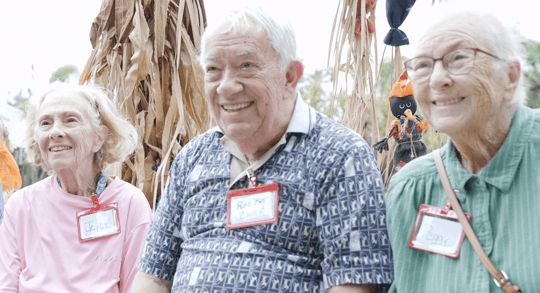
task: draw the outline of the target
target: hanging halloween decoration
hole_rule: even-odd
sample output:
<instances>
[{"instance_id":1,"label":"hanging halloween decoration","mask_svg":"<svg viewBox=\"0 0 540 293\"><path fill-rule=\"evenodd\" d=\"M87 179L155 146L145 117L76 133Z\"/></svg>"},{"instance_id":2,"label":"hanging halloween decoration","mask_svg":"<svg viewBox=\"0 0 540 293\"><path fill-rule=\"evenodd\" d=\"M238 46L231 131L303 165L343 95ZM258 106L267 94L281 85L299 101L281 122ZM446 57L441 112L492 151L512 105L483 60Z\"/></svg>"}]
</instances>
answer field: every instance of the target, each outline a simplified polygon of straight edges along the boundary
<instances>
[{"instance_id":1,"label":"hanging halloween decoration","mask_svg":"<svg viewBox=\"0 0 540 293\"><path fill-rule=\"evenodd\" d=\"M407 82L408 77L406 71L404 71L394 86L388 98L390 108L392 113L396 119L392 121L387 137L373 145L374 149L381 153L385 150L388 150L388 140L393 137L397 143L394 151L392 169L392 174L396 172L407 163L415 158L426 154L427 148L423 141L421 141L421 134L428 126L427 122L415 114L417 109L417 105L413 95L412 83Z\"/></svg>"},{"instance_id":2,"label":"hanging halloween decoration","mask_svg":"<svg viewBox=\"0 0 540 293\"><path fill-rule=\"evenodd\" d=\"M367 26L367 33L371 34L375 32L375 28L371 22L367 17L367 13L368 15L373 7L374 8L376 4L377 0L366 0L365 3L366 22ZM354 31L356 35L360 35L360 34L362 26L361 18L362 20L361 13L361 7L362 1L359 0L357 3L357 13L356 18L355 31Z\"/></svg>"},{"instance_id":3,"label":"hanging halloween decoration","mask_svg":"<svg viewBox=\"0 0 540 293\"><path fill-rule=\"evenodd\" d=\"M407 35L402 31L399 28L403 23L408 15L416 0L386 0L386 10L387 20L391 28L385 37L383 41L385 44L396 47L410 44Z\"/></svg>"},{"instance_id":4,"label":"hanging halloween decoration","mask_svg":"<svg viewBox=\"0 0 540 293\"><path fill-rule=\"evenodd\" d=\"M7 128L3 122L0 118L0 179L2 186L2 190L3 196L5 201L7 201L12 193L19 189L22 185L22 181L19 169L16 161L11 153L8 148L9 144L9 137L8 139L9 132ZM0 217L1 220L1 214Z\"/></svg>"}]
</instances>

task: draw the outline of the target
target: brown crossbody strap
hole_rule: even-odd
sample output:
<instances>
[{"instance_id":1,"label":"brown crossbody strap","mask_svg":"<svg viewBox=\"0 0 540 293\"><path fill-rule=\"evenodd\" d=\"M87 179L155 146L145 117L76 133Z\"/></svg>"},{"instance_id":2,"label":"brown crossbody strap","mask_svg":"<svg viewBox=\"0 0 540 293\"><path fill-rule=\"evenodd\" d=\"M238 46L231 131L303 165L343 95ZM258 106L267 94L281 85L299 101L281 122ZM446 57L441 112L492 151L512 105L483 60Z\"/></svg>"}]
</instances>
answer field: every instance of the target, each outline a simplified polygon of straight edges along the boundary
<instances>
[{"instance_id":1,"label":"brown crossbody strap","mask_svg":"<svg viewBox=\"0 0 540 293\"><path fill-rule=\"evenodd\" d=\"M484 251L466 217L452 189L443 164L440 154L440 150L436 148L433 152L434 160L444 189L453 210L456 214L460 223L462 226L468 239L479 258L493 278L495 283L507 293L514 293L521 292L519 286L511 283L504 271L499 271L492 263Z\"/></svg>"}]
</instances>

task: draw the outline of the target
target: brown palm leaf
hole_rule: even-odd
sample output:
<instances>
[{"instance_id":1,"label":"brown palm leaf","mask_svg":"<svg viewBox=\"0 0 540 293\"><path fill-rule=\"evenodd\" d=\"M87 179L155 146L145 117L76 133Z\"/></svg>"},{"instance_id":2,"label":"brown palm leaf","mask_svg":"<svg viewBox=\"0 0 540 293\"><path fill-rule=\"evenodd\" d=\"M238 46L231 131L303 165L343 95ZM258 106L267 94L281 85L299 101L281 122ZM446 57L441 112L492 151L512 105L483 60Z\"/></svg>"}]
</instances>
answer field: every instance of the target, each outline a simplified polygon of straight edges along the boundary
<instances>
[{"instance_id":1,"label":"brown palm leaf","mask_svg":"<svg viewBox=\"0 0 540 293\"><path fill-rule=\"evenodd\" d=\"M375 90L379 80L379 70L377 46L376 40L375 15L376 5L366 5L367 0L341 0L336 15L330 45L329 64L332 53L334 57L334 93L338 95L338 86L340 74L345 76L345 81L352 80L353 84L347 103L343 117L342 124L366 138L371 134L371 141L376 142L386 135L379 132L376 113L377 109L375 105L376 94ZM383 170L383 180L386 186L389 181L388 172L392 157L392 152L386 152L382 156L378 156L377 161L380 170ZM392 78L392 85L402 71L401 59L398 46L394 51L396 58L392 58L394 64ZM375 29L373 33L368 33L368 19ZM392 119L390 115L387 119L387 129ZM390 139L389 144L390 150L394 145ZM368 122L372 126L367 128ZM335 105L333 99L331 105Z\"/></svg>"},{"instance_id":2,"label":"brown palm leaf","mask_svg":"<svg viewBox=\"0 0 540 293\"><path fill-rule=\"evenodd\" d=\"M342 122L343 125L350 128L365 137L367 136L365 124L367 120L376 119L374 113L366 112L370 103L372 109L374 109L373 100L375 92L374 87L376 83L373 72L377 72L376 68L378 64L372 60L377 60L376 51L376 33L368 33L367 19L374 25L375 7L370 7L366 12L366 0L342 0L338 8L335 19L330 44L330 48L329 63L332 52L332 45L335 38L333 53L335 56L333 68L334 93L338 95L338 86L340 73L344 73L346 82L349 78L353 81L351 95L348 99ZM373 128L373 139L379 138L376 128ZM334 105L335 95L331 104ZM369 12L370 16L366 17Z\"/></svg>"},{"instance_id":3,"label":"brown palm leaf","mask_svg":"<svg viewBox=\"0 0 540 293\"><path fill-rule=\"evenodd\" d=\"M115 94L115 101L121 111L135 126L139 135L139 143L133 156L123 163L113 165L108 172L117 175L141 189L153 207L163 190L167 172L173 159L183 146L197 134L207 130L210 122L210 115L204 97L203 72L197 63L197 54L200 44L200 39L205 27L206 19L203 0L103 0L101 9L91 26L90 39L94 48L88 60L79 83L91 83L103 86Z\"/></svg>"}]
</instances>

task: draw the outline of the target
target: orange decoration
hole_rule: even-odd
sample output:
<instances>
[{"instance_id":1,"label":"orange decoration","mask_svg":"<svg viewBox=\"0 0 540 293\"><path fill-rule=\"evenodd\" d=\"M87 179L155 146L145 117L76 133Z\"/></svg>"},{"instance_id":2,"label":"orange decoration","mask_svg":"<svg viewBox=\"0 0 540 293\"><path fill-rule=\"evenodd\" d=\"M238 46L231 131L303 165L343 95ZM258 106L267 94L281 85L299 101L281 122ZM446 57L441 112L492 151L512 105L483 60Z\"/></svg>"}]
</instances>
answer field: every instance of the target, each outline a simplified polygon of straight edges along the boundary
<instances>
[{"instance_id":1,"label":"orange decoration","mask_svg":"<svg viewBox=\"0 0 540 293\"><path fill-rule=\"evenodd\" d=\"M411 95L413 95L413 91L412 84L413 83L407 82L408 76L406 71L405 70L394 85L388 97L388 101L390 102L390 100L394 97L402 98Z\"/></svg>"},{"instance_id":2,"label":"orange decoration","mask_svg":"<svg viewBox=\"0 0 540 293\"><path fill-rule=\"evenodd\" d=\"M4 141L0 142L0 155L1 165L0 174L0 179L2 183L2 191L12 190L21 188L22 184L22 180L20 174L18 166L13 156L9 151Z\"/></svg>"},{"instance_id":3,"label":"orange decoration","mask_svg":"<svg viewBox=\"0 0 540 293\"><path fill-rule=\"evenodd\" d=\"M369 20L365 20L367 21L367 32L370 33L374 33L375 31L375 29L371 22ZM358 35L360 34L361 30L361 23L358 17L357 20L355 28L355 34Z\"/></svg>"}]
</instances>

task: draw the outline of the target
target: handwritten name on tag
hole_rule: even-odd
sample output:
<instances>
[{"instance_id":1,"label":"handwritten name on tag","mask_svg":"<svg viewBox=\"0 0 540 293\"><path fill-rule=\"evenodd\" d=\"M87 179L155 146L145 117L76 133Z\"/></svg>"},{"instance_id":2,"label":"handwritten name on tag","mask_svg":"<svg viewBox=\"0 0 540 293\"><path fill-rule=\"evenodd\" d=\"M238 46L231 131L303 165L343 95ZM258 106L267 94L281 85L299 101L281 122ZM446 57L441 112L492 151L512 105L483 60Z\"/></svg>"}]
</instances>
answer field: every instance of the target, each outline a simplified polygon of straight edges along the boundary
<instances>
[{"instance_id":1,"label":"handwritten name on tag","mask_svg":"<svg viewBox=\"0 0 540 293\"><path fill-rule=\"evenodd\" d=\"M273 205L274 207L273 196L273 192L265 192L263 193L232 198L231 207L231 224L235 224L242 223L248 221L256 221L268 219L273 218L274 214Z\"/></svg>"},{"instance_id":2,"label":"handwritten name on tag","mask_svg":"<svg viewBox=\"0 0 540 293\"><path fill-rule=\"evenodd\" d=\"M279 188L277 183L272 183L266 185L236 190L230 190L227 194L227 217L226 228L233 229L258 225L270 224L277 222L278 213Z\"/></svg>"},{"instance_id":3,"label":"handwritten name on tag","mask_svg":"<svg viewBox=\"0 0 540 293\"><path fill-rule=\"evenodd\" d=\"M418 213L408 246L412 248L446 256L453 258L458 258L460 250L464 237L464 232L462 227L453 211L443 212L441 208L426 205L422 204L419 209ZM470 219L470 214L466 214L467 218Z\"/></svg>"},{"instance_id":4,"label":"handwritten name on tag","mask_svg":"<svg viewBox=\"0 0 540 293\"><path fill-rule=\"evenodd\" d=\"M118 229L116 222L116 213L115 209L108 209L110 210L100 211L94 213L82 216L79 218L80 238L83 240L105 236L110 235L117 233Z\"/></svg>"},{"instance_id":5,"label":"handwritten name on tag","mask_svg":"<svg viewBox=\"0 0 540 293\"><path fill-rule=\"evenodd\" d=\"M456 220L452 220L424 214L420 227L413 241L413 243L416 247L429 249L442 254L450 254L454 252L458 249L461 236L463 230L461 224Z\"/></svg>"}]
</instances>

